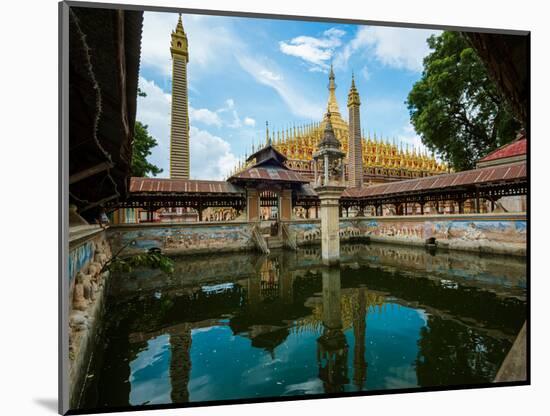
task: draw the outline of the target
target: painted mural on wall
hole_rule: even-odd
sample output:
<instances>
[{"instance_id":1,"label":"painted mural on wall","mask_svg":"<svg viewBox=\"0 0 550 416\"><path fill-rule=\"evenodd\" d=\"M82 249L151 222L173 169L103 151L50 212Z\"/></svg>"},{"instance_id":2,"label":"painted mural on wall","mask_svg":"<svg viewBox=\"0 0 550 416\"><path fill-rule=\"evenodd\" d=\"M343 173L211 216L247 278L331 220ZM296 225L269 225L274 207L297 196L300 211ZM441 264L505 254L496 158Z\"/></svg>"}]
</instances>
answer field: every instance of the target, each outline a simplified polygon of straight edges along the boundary
<instances>
[{"instance_id":1,"label":"painted mural on wall","mask_svg":"<svg viewBox=\"0 0 550 416\"><path fill-rule=\"evenodd\" d=\"M424 241L430 238L436 238L436 240L491 241L491 242L526 243L526 221L474 220L450 220L404 221L398 221L374 219L367 219L360 221L359 226L362 236L395 237L400 239Z\"/></svg>"},{"instance_id":2,"label":"painted mural on wall","mask_svg":"<svg viewBox=\"0 0 550 416\"><path fill-rule=\"evenodd\" d=\"M320 221L314 221L310 222L292 222L288 224L289 229L296 237L296 241L298 244L302 244L317 243L321 241L321 225Z\"/></svg>"},{"instance_id":3,"label":"painted mural on wall","mask_svg":"<svg viewBox=\"0 0 550 416\"><path fill-rule=\"evenodd\" d=\"M183 253L215 251L229 251L253 248L254 244L252 240L252 226L247 224L229 225L180 226L162 227L151 227L136 229L119 229L110 231L109 236L115 249L125 247L126 252L139 252L153 248L158 248L167 253Z\"/></svg>"},{"instance_id":4,"label":"painted mural on wall","mask_svg":"<svg viewBox=\"0 0 550 416\"><path fill-rule=\"evenodd\" d=\"M443 245L463 249L485 247L489 251L499 251L498 245L510 247L525 247L527 238L527 224L523 218L500 219L436 218L431 217L424 220L400 218L396 219L374 218L353 218L340 220L340 241L351 241L358 238L369 238L373 240L417 244L424 244L429 238L434 238ZM297 244L319 244L321 240L321 229L319 221L296 221L288 223L289 230L296 235ZM517 248L517 254L524 254L524 249Z\"/></svg>"},{"instance_id":5,"label":"painted mural on wall","mask_svg":"<svg viewBox=\"0 0 550 416\"><path fill-rule=\"evenodd\" d=\"M459 221L441 222L433 223L433 236L439 239L458 239L470 241L485 240L496 242L517 243L526 243L526 221L473 221L461 220Z\"/></svg>"}]
</instances>

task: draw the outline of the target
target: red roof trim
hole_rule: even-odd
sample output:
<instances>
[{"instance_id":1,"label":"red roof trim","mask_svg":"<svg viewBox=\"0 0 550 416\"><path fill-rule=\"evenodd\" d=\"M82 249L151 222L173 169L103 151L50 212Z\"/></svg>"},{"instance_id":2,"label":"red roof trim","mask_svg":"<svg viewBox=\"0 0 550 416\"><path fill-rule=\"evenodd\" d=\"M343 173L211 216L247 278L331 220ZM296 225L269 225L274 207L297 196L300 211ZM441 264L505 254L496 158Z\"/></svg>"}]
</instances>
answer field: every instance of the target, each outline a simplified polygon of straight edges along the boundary
<instances>
[{"instance_id":1,"label":"red roof trim","mask_svg":"<svg viewBox=\"0 0 550 416\"><path fill-rule=\"evenodd\" d=\"M527 141L525 136L521 136L521 137L514 141L495 150L487 155L478 162L486 162L494 160L508 158L527 154Z\"/></svg>"}]
</instances>

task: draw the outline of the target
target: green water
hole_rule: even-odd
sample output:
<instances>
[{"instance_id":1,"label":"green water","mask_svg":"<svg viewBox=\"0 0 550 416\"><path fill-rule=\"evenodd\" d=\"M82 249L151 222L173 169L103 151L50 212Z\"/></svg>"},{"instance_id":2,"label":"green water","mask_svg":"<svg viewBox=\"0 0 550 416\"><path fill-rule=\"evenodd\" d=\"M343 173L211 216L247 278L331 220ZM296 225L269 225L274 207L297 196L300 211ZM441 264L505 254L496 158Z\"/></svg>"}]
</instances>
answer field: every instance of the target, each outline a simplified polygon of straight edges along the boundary
<instances>
[{"instance_id":1,"label":"green water","mask_svg":"<svg viewBox=\"0 0 550 416\"><path fill-rule=\"evenodd\" d=\"M268 256L253 254L215 255L177 258L175 274L168 276L157 270L137 270L129 274L112 277L102 335L98 340L81 407L87 409L124 406L271 397L485 383L491 382L525 319L526 264L523 259L511 257L483 257L466 253L428 252L423 249L372 244L368 245L343 245L342 264L337 270L321 267L319 248L274 252Z\"/></svg>"}]
</instances>

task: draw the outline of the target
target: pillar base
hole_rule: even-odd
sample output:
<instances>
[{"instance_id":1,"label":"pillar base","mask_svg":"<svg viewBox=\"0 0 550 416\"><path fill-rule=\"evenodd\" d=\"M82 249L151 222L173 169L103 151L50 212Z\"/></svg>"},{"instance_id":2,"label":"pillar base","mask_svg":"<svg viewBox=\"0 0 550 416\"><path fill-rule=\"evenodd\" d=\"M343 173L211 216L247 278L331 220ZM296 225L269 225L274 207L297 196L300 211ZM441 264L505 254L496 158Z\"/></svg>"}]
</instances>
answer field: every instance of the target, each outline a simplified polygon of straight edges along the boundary
<instances>
[{"instance_id":1,"label":"pillar base","mask_svg":"<svg viewBox=\"0 0 550 416\"><path fill-rule=\"evenodd\" d=\"M326 266L334 266L340 264L340 250L339 227L339 200L342 193L345 188L340 186L324 186L315 188L320 200L320 215L321 219L322 261Z\"/></svg>"}]
</instances>

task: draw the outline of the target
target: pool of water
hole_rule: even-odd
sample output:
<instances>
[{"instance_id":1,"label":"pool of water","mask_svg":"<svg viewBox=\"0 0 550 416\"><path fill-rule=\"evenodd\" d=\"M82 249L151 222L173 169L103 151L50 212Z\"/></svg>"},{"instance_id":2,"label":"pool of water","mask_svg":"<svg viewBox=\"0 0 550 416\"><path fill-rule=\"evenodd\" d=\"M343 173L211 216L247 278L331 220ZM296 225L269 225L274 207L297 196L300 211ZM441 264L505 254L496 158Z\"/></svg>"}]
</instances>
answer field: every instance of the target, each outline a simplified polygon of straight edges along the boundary
<instances>
[{"instance_id":1,"label":"pool of water","mask_svg":"<svg viewBox=\"0 0 550 416\"><path fill-rule=\"evenodd\" d=\"M93 408L335 393L485 383L491 382L525 319L526 263L522 258L485 256L456 252L429 252L423 249L385 245L342 245L341 267L328 269L321 265L319 248L272 252L269 256L247 253L176 258L175 272L168 276L157 270L140 270L112 277L101 336L98 340L80 408Z\"/></svg>"}]
</instances>

